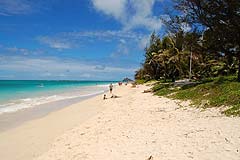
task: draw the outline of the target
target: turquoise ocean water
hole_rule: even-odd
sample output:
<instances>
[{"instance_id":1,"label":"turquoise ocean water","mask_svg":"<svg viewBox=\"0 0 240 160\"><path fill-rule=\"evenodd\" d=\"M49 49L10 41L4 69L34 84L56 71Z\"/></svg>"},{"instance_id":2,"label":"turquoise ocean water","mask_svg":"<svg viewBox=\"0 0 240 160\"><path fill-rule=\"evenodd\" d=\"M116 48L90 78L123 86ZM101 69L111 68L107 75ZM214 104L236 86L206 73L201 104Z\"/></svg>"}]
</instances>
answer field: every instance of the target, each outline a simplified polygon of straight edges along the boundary
<instances>
[{"instance_id":1,"label":"turquoise ocean water","mask_svg":"<svg viewBox=\"0 0 240 160\"><path fill-rule=\"evenodd\" d=\"M34 80L0 80L0 114L5 113L11 112L15 112L19 110L34 107L46 103L61 100L74 98L87 96L94 95L102 93L107 90L109 83L116 83L113 81L56 81Z\"/></svg>"}]
</instances>

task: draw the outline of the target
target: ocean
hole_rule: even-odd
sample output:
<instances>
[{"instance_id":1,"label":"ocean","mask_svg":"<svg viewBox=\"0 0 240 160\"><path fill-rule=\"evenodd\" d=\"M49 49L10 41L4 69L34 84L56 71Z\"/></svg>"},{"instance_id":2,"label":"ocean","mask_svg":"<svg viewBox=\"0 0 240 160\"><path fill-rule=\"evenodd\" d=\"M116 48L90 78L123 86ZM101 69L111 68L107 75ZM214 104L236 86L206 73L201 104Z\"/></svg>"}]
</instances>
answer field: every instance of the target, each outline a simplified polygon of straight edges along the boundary
<instances>
[{"instance_id":1,"label":"ocean","mask_svg":"<svg viewBox=\"0 0 240 160\"><path fill-rule=\"evenodd\" d=\"M0 114L14 112L25 109L35 107L51 102L76 98L91 96L99 94L104 93L108 88L109 83L117 83L113 81L58 81L36 80L0 80Z\"/></svg>"}]
</instances>

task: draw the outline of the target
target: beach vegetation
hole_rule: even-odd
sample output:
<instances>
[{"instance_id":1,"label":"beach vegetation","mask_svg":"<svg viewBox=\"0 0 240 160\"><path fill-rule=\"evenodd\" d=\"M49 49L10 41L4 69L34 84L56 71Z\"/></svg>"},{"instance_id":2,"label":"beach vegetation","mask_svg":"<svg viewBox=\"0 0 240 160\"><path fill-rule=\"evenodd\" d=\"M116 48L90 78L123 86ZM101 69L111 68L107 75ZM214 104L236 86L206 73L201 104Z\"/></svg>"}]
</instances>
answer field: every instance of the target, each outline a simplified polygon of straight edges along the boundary
<instances>
[{"instance_id":1,"label":"beach vegetation","mask_svg":"<svg viewBox=\"0 0 240 160\"><path fill-rule=\"evenodd\" d=\"M173 0L175 4L172 12L168 13L167 19L162 18L168 34L162 37L155 32L152 33L148 45L145 49L145 59L140 69L136 71L135 78L138 81L145 82L151 80L158 80L152 89L155 94L161 96L169 96L167 97L183 100L191 100L193 105L204 108L215 107L227 107L223 112L227 115L236 115L240 116L240 41L240 0L234 0L230 1L226 0L211 1L207 0Z\"/></svg>"},{"instance_id":2,"label":"beach vegetation","mask_svg":"<svg viewBox=\"0 0 240 160\"><path fill-rule=\"evenodd\" d=\"M184 83L177 83L179 82L171 83L164 83L160 82L156 84L153 88L154 94L160 96L166 96L170 98L182 100L186 101L191 99L192 105L203 108L218 107L223 107L224 109L223 114L229 115L240 116L240 83L237 82L237 78L233 76L224 77L220 76L222 77L210 78L206 79L200 82Z\"/></svg>"},{"instance_id":3,"label":"beach vegetation","mask_svg":"<svg viewBox=\"0 0 240 160\"><path fill-rule=\"evenodd\" d=\"M169 14L168 18L162 20L165 24L168 34L162 38L155 32L153 32L149 40L149 44L145 49L145 59L140 69L135 73L135 79L151 80L151 79L168 81L169 79L173 82L179 79L188 78L192 80L201 80L210 77L226 76L233 75L237 76L237 80L240 81L240 50L239 46L240 42L240 17L240 1L235 0L231 1L223 0L216 1L200 0L182 0L178 1L175 1L175 12L170 13L179 13L176 15Z\"/></svg>"},{"instance_id":4,"label":"beach vegetation","mask_svg":"<svg viewBox=\"0 0 240 160\"><path fill-rule=\"evenodd\" d=\"M142 79L137 79L135 82L138 84L143 84L147 82L146 80Z\"/></svg>"}]
</instances>

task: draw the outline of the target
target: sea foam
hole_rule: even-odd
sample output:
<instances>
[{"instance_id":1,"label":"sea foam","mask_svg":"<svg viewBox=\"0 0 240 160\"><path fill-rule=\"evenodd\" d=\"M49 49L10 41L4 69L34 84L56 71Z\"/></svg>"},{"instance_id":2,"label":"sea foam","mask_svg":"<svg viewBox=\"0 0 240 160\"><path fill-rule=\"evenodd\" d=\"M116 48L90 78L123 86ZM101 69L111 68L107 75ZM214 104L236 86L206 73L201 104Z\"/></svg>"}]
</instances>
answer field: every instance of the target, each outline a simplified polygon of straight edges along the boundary
<instances>
[{"instance_id":1,"label":"sea foam","mask_svg":"<svg viewBox=\"0 0 240 160\"><path fill-rule=\"evenodd\" d=\"M107 86L105 85L99 85L95 86L83 87L80 88L69 90L65 92L57 94L44 96L27 98L24 98L10 101L10 102L2 104L0 104L0 114L16 112L17 111L26 109L41 106L39 105L46 104L52 102L63 100L73 99L75 98L88 97L96 95L103 93L107 90Z\"/></svg>"}]
</instances>

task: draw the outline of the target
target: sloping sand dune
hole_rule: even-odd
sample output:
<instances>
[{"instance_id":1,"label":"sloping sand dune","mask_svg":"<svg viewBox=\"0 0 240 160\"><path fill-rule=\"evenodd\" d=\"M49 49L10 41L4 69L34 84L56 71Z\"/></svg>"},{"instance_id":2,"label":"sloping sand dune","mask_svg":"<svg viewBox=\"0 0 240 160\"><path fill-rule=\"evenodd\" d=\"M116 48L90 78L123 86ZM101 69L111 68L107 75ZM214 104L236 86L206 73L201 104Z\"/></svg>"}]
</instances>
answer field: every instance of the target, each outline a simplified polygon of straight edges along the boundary
<instances>
[{"instance_id":1,"label":"sloping sand dune","mask_svg":"<svg viewBox=\"0 0 240 160\"><path fill-rule=\"evenodd\" d=\"M190 159L203 160L240 160L240 118L231 118L223 116L218 113L213 108L203 112L199 109L178 105L175 101L164 98L160 98L149 93L143 94L142 91L148 87L140 86L137 88L131 88L128 86L117 87L114 93L121 98L107 99L97 107L102 107L107 108L97 115L93 117L86 122L56 138L49 151L36 159L39 160L143 160L147 159L160 160L186 160Z\"/></svg>"}]
</instances>

